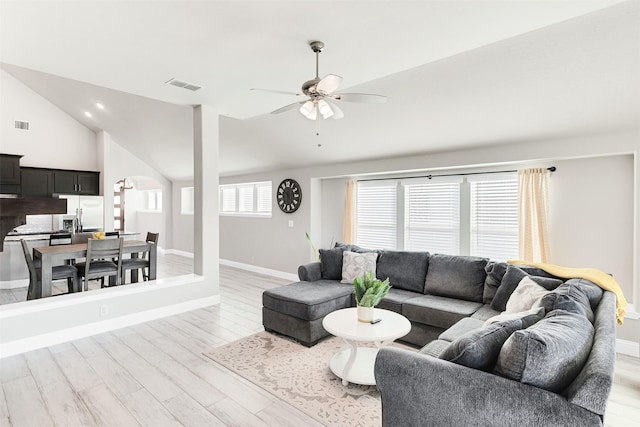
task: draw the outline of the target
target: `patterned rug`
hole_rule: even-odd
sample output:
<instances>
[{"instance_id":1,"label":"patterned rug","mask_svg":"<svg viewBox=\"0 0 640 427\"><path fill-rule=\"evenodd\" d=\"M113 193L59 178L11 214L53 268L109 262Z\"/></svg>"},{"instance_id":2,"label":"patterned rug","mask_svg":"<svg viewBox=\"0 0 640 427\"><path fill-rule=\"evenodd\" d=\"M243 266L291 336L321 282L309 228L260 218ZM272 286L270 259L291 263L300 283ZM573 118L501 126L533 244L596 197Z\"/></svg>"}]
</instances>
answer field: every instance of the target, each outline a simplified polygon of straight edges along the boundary
<instances>
[{"instance_id":1,"label":"patterned rug","mask_svg":"<svg viewBox=\"0 0 640 427\"><path fill-rule=\"evenodd\" d=\"M375 386L365 386L350 384L346 387L342 385L341 380L330 371L328 364L333 354L343 347L343 340L335 337L329 338L310 348L301 345L267 332L261 332L251 336L211 350L204 355L220 364L302 411L327 426L353 426L372 427L381 425L381 407L379 393ZM394 343L394 346L407 347Z\"/></svg>"}]
</instances>

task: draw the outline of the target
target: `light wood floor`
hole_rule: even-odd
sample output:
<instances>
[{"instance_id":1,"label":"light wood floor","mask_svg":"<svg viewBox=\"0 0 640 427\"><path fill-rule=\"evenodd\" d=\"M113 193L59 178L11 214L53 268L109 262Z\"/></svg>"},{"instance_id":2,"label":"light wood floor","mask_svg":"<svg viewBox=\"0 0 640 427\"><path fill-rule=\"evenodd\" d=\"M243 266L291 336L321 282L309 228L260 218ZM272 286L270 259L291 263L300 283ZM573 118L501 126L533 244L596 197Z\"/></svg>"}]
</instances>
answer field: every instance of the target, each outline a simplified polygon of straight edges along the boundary
<instances>
[{"instance_id":1,"label":"light wood floor","mask_svg":"<svg viewBox=\"0 0 640 427\"><path fill-rule=\"evenodd\" d=\"M202 353L209 349L261 331L261 294L263 290L287 283L283 280L220 266L221 304L34 351L0 360L0 426L158 426L243 426L253 427L276 426L280 427L321 426L317 422L266 392L205 358ZM640 359L619 355L616 367L616 377L607 412L606 426L634 426L640 418ZM173 255L163 261L174 274L188 273L192 270L191 260Z\"/></svg>"}]
</instances>

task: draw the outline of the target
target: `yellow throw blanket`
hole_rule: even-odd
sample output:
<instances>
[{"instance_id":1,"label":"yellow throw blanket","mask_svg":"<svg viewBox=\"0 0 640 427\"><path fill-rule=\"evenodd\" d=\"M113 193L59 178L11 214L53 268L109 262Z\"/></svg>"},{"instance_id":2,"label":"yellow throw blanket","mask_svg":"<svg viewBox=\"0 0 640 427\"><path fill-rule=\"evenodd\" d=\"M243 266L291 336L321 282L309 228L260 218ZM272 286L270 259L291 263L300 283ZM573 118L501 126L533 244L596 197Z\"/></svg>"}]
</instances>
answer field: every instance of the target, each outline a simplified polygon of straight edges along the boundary
<instances>
[{"instance_id":1,"label":"yellow throw blanket","mask_svg":"<svg viewBox=\"0 0 640 427\"><path fill-rule=\"evenodd\" d=\"M627 306L628 304L623 294L621 287L611 275L607 274L600 270L589 268L576 268L566 267L550 264L529 262L525 261L511 261L510 259L509 264L521 265L533 267L541 269L548 273L560 278L578 278L588 280L605 290L613 292L617 296L616 309L617 324L622 325Z\"/></svg>"}]
</instances>

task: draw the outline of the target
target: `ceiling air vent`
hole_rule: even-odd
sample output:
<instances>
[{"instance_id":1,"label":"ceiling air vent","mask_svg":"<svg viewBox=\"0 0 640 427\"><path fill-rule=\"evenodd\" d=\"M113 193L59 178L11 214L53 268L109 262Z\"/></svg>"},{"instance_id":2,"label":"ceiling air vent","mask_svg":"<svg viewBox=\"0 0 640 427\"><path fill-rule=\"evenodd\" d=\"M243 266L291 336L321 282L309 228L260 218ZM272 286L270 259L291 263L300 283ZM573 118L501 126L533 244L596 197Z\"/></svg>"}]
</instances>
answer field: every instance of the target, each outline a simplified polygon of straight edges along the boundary
<instances>
[{"instance_id":1,"label":"ceiling air vent","mask_svg":"<svg viewBox=\"0 0 640 427\"><path fill-rule=\"evenodd\" d=\"M202 86L178 80L174 78L172 78L166 82L167 84L186 89L192 91L196 91L202 88Z\"/></svg>"},{"instance_id":2,"label":"ceiling air vent","mask_svg":"<svg viewBox=\"0 0 640 427\"><path fill-rule=\"evenodd\" d=\"M29 130L29 122L15 120L15 128L18 129L25 130Z\"/></svg>"}]
</instances>

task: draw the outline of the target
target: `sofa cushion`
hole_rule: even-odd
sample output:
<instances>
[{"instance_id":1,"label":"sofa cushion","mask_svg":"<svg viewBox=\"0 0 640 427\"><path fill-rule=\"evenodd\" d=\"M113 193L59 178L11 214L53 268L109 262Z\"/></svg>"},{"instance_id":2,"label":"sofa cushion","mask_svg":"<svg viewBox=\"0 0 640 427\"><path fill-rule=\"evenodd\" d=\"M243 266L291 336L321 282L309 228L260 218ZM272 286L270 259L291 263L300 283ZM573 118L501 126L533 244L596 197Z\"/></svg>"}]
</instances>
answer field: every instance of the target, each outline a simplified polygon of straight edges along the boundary
<instances>
[{"instance_id":1,"label":"sofa cushion","mask_svg":"<svg viewBox=\"0 0 640 427\"><path fill-rule=\"evenodd\" d=\"M331 249L319 249L319 253L321 266L322 279L335 280L342 280L343 247L336 247Z\"/></svg>"},{"instance_id":2,"label":"sofa cushion","mask_svg":"<svg viewBox=\"0 0 640 427\"><path fill-rule=\"evenodd\" d=\"M484 288L484 284L486 277L485 267L488 261L486 258L473 257L469 256L454 256L439 254L434 254L430 256L428 270L426 277L425 293L433 295L455 298L468 301L481 302Z\"/></svg>"},{"instance_id":3,"label":"sofa cushion","mask_svg":"<svg viewBox=\"0 0 640 427\"><path fill-rule=\"evenodd\" d=\"M471 317L475 319L478 319L484 321L492 317L500 314L501 312L498 311L494 309L488 304L484 304L483 306L479 308L476 312L473 313Z\"/></svg>"},{"instance_id":4,"label":"sofa cushion","mask_svg":"<svg viewBox=\"0 0 640 427\"><path fill-rule=\"evenodd\" d=\"M447 329L463 318L468 317L481 307L481 303L467 301L451 298L429 295L418 296L403 303L402 310L402 314L411 321L440 328Z\"/></svg>"},{"instance_id":5,"label":"sofa cushion","mask_svg":"<svg viewBox=\"0 0 640 427\"><path fill-rule=\"evenodd\" d=\"M506 313L517 313L528 310L532 307L537 300L550 292L530 279L530 277L526 275L520 282L509 298L506 304Z\"/></svg>"},{"instance_id":6,"label":"sofa cushion","mask_svg":"<svg viewBox=\"0 0 640 427\"><path fill-rule=\"evenodd\" d=\"M423 294L429 259L429 252L388 251L380 251L378 258L376 268L376 275L379 280L384 280L388 278L392 288L409 290Z\"/></svg>"},{"instance_id":7,"label":"sofa cushion","mask_svg":"<svg viewBox=\"0 0 640 427\"><path fill-rule=\"evenodd\" d=\"M511 313L504 312L490 318L483 322L483 326L487 326L493 323L501 322L509 320L521 319L527 317L531 315L535 315L539 320L545 316L546 310L542 307L537 306L527 310L521 312ZM527 325L525 328L532 325Z\"/></svg>"},{"instance_id":8,"label":"sofa cushion","mask_svg":"<svg viewBox=\"0 0 640 427\"><path fill-rule=\"evenodd\" d=\"M444 340L450 342L454 341L458 338L470 332L481 328L484 326L484 322L482 320L469 317L462 319L449 328L439 335L438 340Z\"/></svg>"},{"instance_id":9,"label":"sofa cushion","mask_svg":"<svg viewBox=\"0 0 640 427\"><path fill-rule=\"evenodd\" d=\"M501 375L523 383L558 393L568 387L581 370L590 352L593 340L594 328L587 318L581 315L560 310L554 310L543 319L527 329L514 332L504 344L500 352L496 366L495 372Z\"/></svg>"},{"instance_id":10,"label":"sofa cushion","mask_svg":"<svg viewBox=\"0 0 640 427\"><path fill-rule=\"evenodd\" d=\"M552 290L562 284L562 280L539 276L532 276L522 269L512 265L509 265L500 285L491 303L491 307L501 312L506 310L506 304L509 298L520 282L523 278L528 276L535 282L548 290Z\"/></svg>"},{"instance_id":11,"label":"sofa cushion","mask_svg":"<svg viewBox=\"0 0 640 427\"><path fill-rule=\"evenodd\" d=\"M601 299L604 292L602 288L590 281L585 279L574 278L566 281L563 285L569 285L573 288L579 289L584 295L586 295L593 311L595 311Z\"/></svg>"},{"instance_id":12,"label":"sofa cushion","mask_svg":"<svg viewBox=\"0 0 640 427\"><path fill-rule=\"evenodd\" d=\"M376 274L376 261L379 254L375 252L369 253L359 253L348 251L344 251L343 254L341 283L353 284L353 280L366 274L373 273L374 277Z\"/></svg>"},{"instance_id":13,"label":"sofa cushion","mask_svg":"<svg viewBox=\"0 0 640 427\"><path fill-rule=\"evenodd\" d=\"M393 311L400 314L402 313L402 307L403 303L411 299L416 297L416 293L414 292L401 289L391 288L388 293L376 307ZM355 296L354 298L353 305L355 305Z\"/></svg>"},{"instance_id":14,"label":"sofa cushion","mask_svg":"<svg viewBox=\"0 0 640 427\"><path fill-rule=\"evenodd\" d=\"M438 339L430 342L418 351L421 354L432 356L437 358L445 349L449 346L450 342Z\"/></svg>"},{"instance_id":15,"label":"sofa cushion","mask_svg":"<svg viewBox=\"0 0 640 427\"><path fill-rule=\"evenodd\" d=\"M455 340L446 348L442 352L438 358L472 368L487 371L491 371L495 365L502 346L512 333L522 328L522 320L516 319L492 324L486 327L476 329L465 334Z\"/></svg>"},{"instance_id":16,"label":"sofa cushion","mask_svg":"<svg viewBox=\"0 0 640 427\"><path fill-rule=\"evenodd\" d=\"M507 270L508 264L504 262L489 261L485 267L485 271L487 275L485 281L483 293L483 303L490 304L494 297L498 288L500 285L503 277Z\"/></svg>"},{"instance_id":17,"label":"sofa cushion","mask_svg":"<svg viewBox=\"0 0 640 427\"><path fill-rule=\"evenodd\" d=\"M353 291L353 286L339 283L335 281L320 280L312 282L299 282L263 291L263 306L277 312L286 314L304 320L315 320L323 317L334 310L351 307L351 295Z\"/></svg>"}]
</instances>

